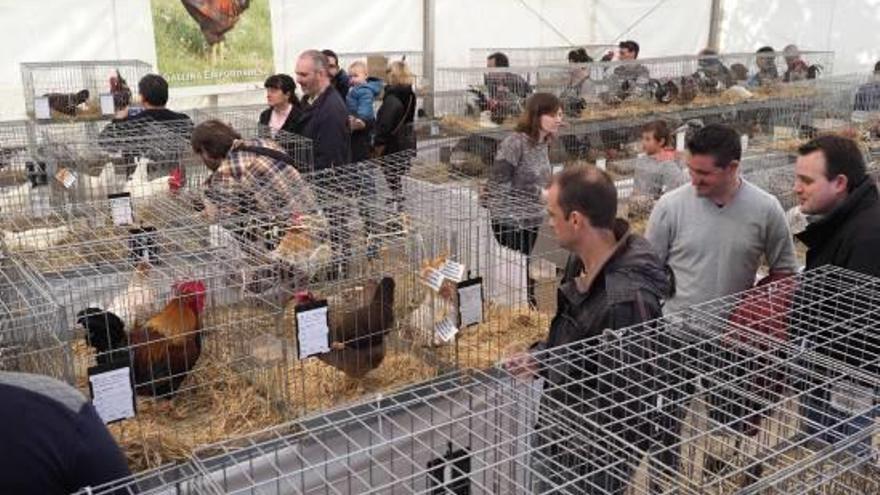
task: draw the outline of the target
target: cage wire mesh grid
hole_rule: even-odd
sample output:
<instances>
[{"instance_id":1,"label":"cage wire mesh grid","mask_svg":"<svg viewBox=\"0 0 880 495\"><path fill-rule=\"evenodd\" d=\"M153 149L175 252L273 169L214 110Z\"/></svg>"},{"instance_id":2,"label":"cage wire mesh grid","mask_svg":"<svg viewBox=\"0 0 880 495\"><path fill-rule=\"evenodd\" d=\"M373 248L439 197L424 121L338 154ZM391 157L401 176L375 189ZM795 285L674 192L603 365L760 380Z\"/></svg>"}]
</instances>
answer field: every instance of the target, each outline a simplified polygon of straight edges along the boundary
<instances>
[{"instance_id":1,"label":"cage wire mesh grid","mask_svg":"<svg viewBox=\"0 0 880 495\"><path fill-rule=\"evenodd\" d=\"M18 201L1 211L4 216L13 211L35 216L43 215L54 207L76 202L104 199L110 194L126 192L137 198L169 193L172 189L169 181L174 173L179 173L182 187L186 169L194 169L196 164L188 142L191 126L186 123L159 123L148 121L132 122L112 122L105 125L97 122L81 122L34 125L28 130L32 160L26 164L30 180L14 189Z\"/></svg>"},{"instance_id":2,"label":"cage wire mesh grid","mask_svg":"<svg viewBox=\"0 0 880 495\"><path fill-rule=\"evenodd\" d=\"M47 110L52 120L97 119L102 117L101 95L111 93L110 78L119 74L127 83L133 94L137 92L137 84L141 77L151 72L151 64L138 60L108 60L98 61L24 62L20 64L26 111L30 118L38 117L35 111L36 99L45 97L48 101Z\"/></svg>"},{"instance_id":3,"label":"cage wire mesh grid","mask_svg":"<svg viewBox=\"0 0 880 495\"><path fill-rule=\"evenodd\" d=\"M288 424L245 438L207 447L195 455L206 474L227 493L544 493L798 493L831 486L841 493L869 493L879 483L866 440L878 431L876 425L857 426L858 421L877 412L876 395L866 395L853 413L815 430L812 415L831 408L826 399L799 406L805 398L847 380L849 369L817 365L804 356L789 356L779 348L756 346L757 340L743 341L737 327L695 313L650 323L535 354L544 383L518 380L502 368L449 375L382 399ZM868 381L876 388L876 376Z\"/></svg>"},{"instance_id":4,"label":"cage wire mesh grid","mask_svg":"<svg viewBox=\"0 0 880 495\"><path fill-rule=\"evenodd\" d=\"M214 488L205 481L203 475L196 465L190 462L185 463L169 464L135 474L131 476L96 486L84 487L73 495L157 495L186 494L221 495Z\"/></svg>"},{"instance_id":5,"label":"cage wire mesh grid","mask_svg":"<svg viewBox=\"0 0 880 495\"><path fill-rule=\"evenodd\" d=\"M339 194L340 187L348 189L347 197L357 197L360 204L370 203L387 206L380 215L390 219L389 225L403 225L405 231L415 232L441 230L451 235L450 251L432 262L432 268L439 268L449 258L462 265L464 278L473 281L479 279L481 292L480 301L484 318L475 326L458 328L454 339L434 339L434 351L441 362L464 368L490 366L499 359L505 347L516 344L524 346L532 342L546 325L553 310L557 269L567 259L545 229L534 228L536 248L526 254L518 251L513 244L533 233L524 233L510 222L493 225L489 213L480 197L483 184L471 177L453 172L432 162L425 162L410 152L397 154L320 173L308 178L318 189L325 188L327 194ZM506 213L514 218L517 207L529 211L533 218L537 209L543 210L539 198L511 193L506 195ZM399 177L403 200L389 192L387 177ZM455 310L460 301L443 296L439 301ZM356 194L353 190L355 184L367 185ZM421 305L415 314L423 315L429 312ZM429 326L426 339L431 342ZM499 237L509 245L499 244Z\"/></svg>"},{"instance_id":6,"label":"cage wire mesh grid","mask_svg":"<svg viewBox=\"0 0 880 495\"><path fill-rule=\"evenodd\" d=\"M259 123L260 114L268 108L266 105L240 105L235 106L193 109L190 113L195 123L199 124L210 119L216 119L224 122L231 126L246 139L260 138L271 139L280 145L289 156L295 160L297 170L304 174L314 169L313 144L311 139L283 130L274 132L267 126Z\"/></svg>"},{"instance_id":7,"label":"cage wire mesh grid","mask_svg":"<svg viewBox=\"0 0 880 495\"><path fill-rule=\"evenodd\" d=\"M42 216L36 217L18 214L0 216L0 230L2 234L2 245L6 251L31 263L39 273L58 272L69 268L108 265L126 261L132 257L132 249L142 238L146 243L153 236L162 238L163 249L184 250L199 245L202 239L188 237L190 224L201 221L201 215L183 198L154 196L131 200L131 218L125 218L125 208L116 209L113 200L83 202L47 209Z\"/></svg>"},{"instance_id":8,"label":"cage wire mesh grid","mask_svg":"<svg viewBox=\"0 0 880 495\"><path fill-rule=\"evenodd\" d=\"M65 343L72 349L74 385L87 393L90 369L96 366L128 366L131 370L135 400L135 417L109 426L126 453L133 470L140 470L184 457L197 445L271 425L287 417L290 402L287 371L289 336L284 334L281 306L257 293L255 287L278 282L274 263L256 253L234 248L216 240L216 225L192 220L175 229L149 230L141 228L118 237L81 244L57 245L42 252L16 253L31 270L39 273L63 309ZM55 267L47 259L65 260Z\"/></svg>"},{"instance_id":9,"label":"cage wire mesh grid","mask_svg":"<svg viewBox=\"0 0 880 495\"><path fill-rule=\"evenodd\" d=\"M435 101L437 115L442 117L447 125L469 129L509 124L508 120L518 114L526 97L533 91L550 92L560 97L567 114L578 120L598 120L618 117L634 117L651 113L701 107L721 106L752 101L771 101L794 98L808 98L814 95L815 87L802 83L809 78L786 76L787 72L771 71L777 76L745 81L751 73L747 67L755 58L755 54L726 54L715 56L685 56L627 61L598 62L576 65L517 66L510 68L438 68ZM830 67L831 52L804 52L797 67ZM737 77L736 72L745 74L744 78ZM783 84L790 81L799 84Z\"/></svg>"},{"instance_id":10,"label":"cage wire mesh grid","mask_svg":"<svg viewBox=\"0 0 880 495\"><path fill-rule=\"evenodd\" d=\"M517 47L495 48L473 48L469 49L471 67L481 67L486 65L488 56L495 53L503 53L508 59L510 65L515 67L554 64L564 64L568 62L568 52L582 48L596 61L608 52L617 49L617 44L589 44L584 45L549 46L545 47Z\"/></svg>"},{"instance_id":11,"label":"cage wire mesh grid","mask_svg":"<svg viewBox=\"0 0 880 495\"><path fill-rule=\"evenodd\" d=\"M63 344L68 329L61 306L53 299L48 287L40 277L21 262L0 254L0 370L29 372L50 376L63 381L72 382L73 372L71 356L68 348Z\"/></svg>"}]
</instances>

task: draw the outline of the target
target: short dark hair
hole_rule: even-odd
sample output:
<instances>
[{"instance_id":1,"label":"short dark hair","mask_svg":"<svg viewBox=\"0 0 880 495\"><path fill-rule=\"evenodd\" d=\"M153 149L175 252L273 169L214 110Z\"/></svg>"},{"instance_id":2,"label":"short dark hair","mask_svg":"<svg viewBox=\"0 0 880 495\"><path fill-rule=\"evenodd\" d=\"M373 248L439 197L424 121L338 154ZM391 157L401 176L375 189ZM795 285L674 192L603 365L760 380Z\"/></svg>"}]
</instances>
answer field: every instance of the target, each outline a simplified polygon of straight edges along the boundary
<instances>
[{"instance_id":1,"label":"short dark hair","mask_svg":"<svg viewBox=\"0 0 880 495\"><path fill-rule=\"evenodd\" d=\"M540 120L542 116L550 114L556 114L561 107L561 103L558 97L553 94L540 92L532 95L527 99L523 113L520 116L515 128L517 132L521 132L527 134L532 140L537 141L540 129Z\"/></svg>"},{"instance_id":2,"label":"short dark hair","mask_svg":"<svg viewBox=\"0 0 880 495\"><path fill-rule=\"evenodd\" d=\"M687 150L693 155L709 155L714 158L716 167L725 169L734 161L740 161L742 153L740 135L734 128L721 124L709 124L695 131L687 141Z\"/></svg>"},{"instance_id":3,"label":"short dark hair","mask_svg":"<svg viewBox=\"0 0 880 495\"><path fill-rule=\"evenodd\" d=\"M611 229L617 214L617 191L613 181L607 173L591 165L578 165L565 168L553 178L553 183L558 186L558 204L567 219L573 211L577 211L588 219L592 226L596 228Z\"/></svg>"},{"instance_id":4,"label":"short dark hair","mask_svg":"<svg viewBox=\"0 0 880 495\"><path fill-rule=\"evenodd\" d=\"M663 141L663 147L669 147L673 145L671 130L665 120L654 120L644 125L641 130L642 133L649 132L653 135L653 137L659 141Z\"/></svg>"},{"instance_id":5,"label":"short dark hair","mask_svg":"<svg viewBox=\"0 0 880 495\"><path fill-rule=\"evenodd\" d=\"M495 67L509 67L509 59L504 53L500 52L496 52L491 54L487 58L487 60L494 60Z\"/></svg>"},{"instance_id":6,"label":"short dark hair","mask_svg":"<svg viewBox=\"0 0 880 495\"><path fill-rule=\"evenodd\" d=\"M332 50L328 49L323 49L325 50L321 50L321 54L328 58L333 58L333 59L338 67L339 61L339 59L336 53Z\"/></svg>"},{"instance_id":7,"label":"short dark hair","mask_svg":"<svg viewBox=\"0 0 880 495\"><path fill-rule=\"evenodd\" d=\"M838 135L829 134L817 137L802 145L798 149L799 155L803 156L818 151L822 152L826 160L825 176L829 181L840 175L844 175L847 179L847 190L851 191L863 182L867 174L864 156L855 141Z\"/></svg>"},{"instance_id":8,"label":"short dark hair","mask_svg":"<svg viewBox=\"0 0 880 495\"><path fill-rule=\"evenodd\" d=\"M627 40L625 41L621 41L618 46L619 49L624 49L630 51L634 53L637 58L640 50L640 47L638 43L632 40Z\"/></svg>"},{"instance_id":9,"label":"short dark hair","mask_svg":"<svg viewBox=\"0 0 880 495\"><path fill-rule=\"evenodd\" d=\"M592 56L590 57L585 48L578 48L568 52L567 58L570 63L588 63L593 62Z\"/></svg>"},{"instance_id":10,"label":"short dark hair","mask_svg":"<svg viewBox=\"0 0 880 495\"><path fill-rule=\"evenodd\" d=\"M296 84L293 78L286 74L275 74L268 77L263 86L267 89L271 88L280 90L284 93L289 95L288 100L293 104L298 104L298 99L295 93L296 89Z\"/></svg>"},{"instance_id":11,"label":"short dark hair","mask_svg":"<svg viewBox=\"0 0 880 495\"><path fill-rule=\"evenodd\" d=\"M147 74L141 78L138 84L138 90L143 100L151 105L160 107L166 105L168 98L168 83L162 76L155 74Z\"/></svg>"},{"instance_id":12,"label":"short dark hair","mask_svg":"<svg viewBox=\"0 0 880 495\"><path fill-rule=\"evenodd\" d=\"M770 46L763 46L756 51L756 53L775 53L774 47Z\"/></svg>"},{"instance_id":13,"label":"short dark hair","mask_svg":"<svg viewBox=\"0 0 880 495\"><path fill-rule=\"evenodd\" d=\"M241 135L228 125L220 120L212 119L201 123L194 128L191 137L191 143L194 153L199 154L203 151L213 158L223 158L228 154L235 140L241 139Z\"/></svg>"},{"instance_id":14,"label":"short dark hair","mask_svg":"<svg viewBox=\"0 0 880 495\"><path fill-rule=\"evenodd\" d=\"M880 74L880 61L879 61L875 63L874 68L874 73L876 74Z\"/></svg>"}]
</instances>

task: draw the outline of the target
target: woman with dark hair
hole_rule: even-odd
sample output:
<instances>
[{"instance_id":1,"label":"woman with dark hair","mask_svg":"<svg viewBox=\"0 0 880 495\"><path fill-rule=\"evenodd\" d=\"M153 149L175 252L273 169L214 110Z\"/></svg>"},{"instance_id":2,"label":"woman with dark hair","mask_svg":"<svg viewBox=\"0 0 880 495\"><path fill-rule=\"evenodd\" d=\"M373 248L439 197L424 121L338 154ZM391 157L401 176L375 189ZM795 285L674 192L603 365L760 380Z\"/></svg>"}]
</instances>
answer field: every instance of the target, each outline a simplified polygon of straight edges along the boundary
<instances>
[{"instance_id":1,"label":"woman with dark hair","mask_svg":"<svg viewBox=\"0 0 880 495\"><path fill-rule=\"evenodd\" d=\"M268 127L270 135L274 138L280 129L292 133L294 124L300 111L300 104L295 92L296 84L292 77L286 74L275 74L267 78L264 84L267 100L269 107L261 113L258 124Z\"/></svg>"},{"instance_id":2,"label":"woman with dark hair","mask_svg":"<svg viewBox=\"0 0 880 495\"><path fill-rule=\"evenodd\" d=\"M542 192L549 182L552 173L549 157L549 143L558 133L563 117L560 100L554 95L547 93L536 93L530 97L513 133L502 141L490 170L486 193L486 203L490 210L493 232L497 241L503 246L529 256L537 239L537 234L545 214L545 208L542 202ZM528 304L536 306L534 283L530 275L528 259L526 265Z\"/></svg>"}]
</instances>

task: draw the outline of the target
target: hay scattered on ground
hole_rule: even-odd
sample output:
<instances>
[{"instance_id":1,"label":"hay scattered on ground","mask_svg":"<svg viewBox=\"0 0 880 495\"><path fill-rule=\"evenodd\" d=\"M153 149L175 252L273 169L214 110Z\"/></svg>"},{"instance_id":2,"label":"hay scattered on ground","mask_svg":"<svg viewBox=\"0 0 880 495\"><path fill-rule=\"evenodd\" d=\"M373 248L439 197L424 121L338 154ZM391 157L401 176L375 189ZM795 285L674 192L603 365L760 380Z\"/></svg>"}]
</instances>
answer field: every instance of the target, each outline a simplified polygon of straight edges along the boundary
<instances>
[{"instance_id":1,"label":"hay scattered on ground","mask_svg":"<svg viewBox=\"0 0 880 495\"><path fill-rule=\"evenodd\" d=\"M470 368L483 369L493 366L508 352L514 350L523 350L533 343L546 338L552 315L523 308L510 309L490 304L483 323L460 331L454 344L435 348L444 362L457 363L460 368Z\"/></svg>"}]
</instances>

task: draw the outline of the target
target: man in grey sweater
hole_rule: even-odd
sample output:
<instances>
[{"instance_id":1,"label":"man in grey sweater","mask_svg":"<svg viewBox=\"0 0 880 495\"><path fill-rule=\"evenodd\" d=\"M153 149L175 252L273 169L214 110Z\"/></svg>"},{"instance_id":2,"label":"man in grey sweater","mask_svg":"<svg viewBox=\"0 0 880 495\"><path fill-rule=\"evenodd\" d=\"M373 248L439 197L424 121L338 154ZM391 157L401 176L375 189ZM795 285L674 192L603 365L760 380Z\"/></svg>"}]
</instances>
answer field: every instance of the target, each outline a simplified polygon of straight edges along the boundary
<instances>
[{"instance_id":1,"label":"man in grey sweater","mask_svg":"<svg viewBox=\"0 0 880 495\"><path fill-rule=\"evenodd\" d=\"M679 188L665 195L657 202L648 222L646 234L661 260L669 266L675 276L675 295L665 303L664 314L679 311L689 306L752 288L762 258L769 264L771 277L796 272L797 266L792 238L783 211L777 199L741 178L738 169L741 156L740 136L734 129L721 125L709 125L696 132L686 145L690 154L687 162L692 184Z\"/></svg>"}]
</instances>

